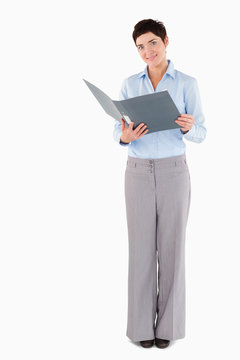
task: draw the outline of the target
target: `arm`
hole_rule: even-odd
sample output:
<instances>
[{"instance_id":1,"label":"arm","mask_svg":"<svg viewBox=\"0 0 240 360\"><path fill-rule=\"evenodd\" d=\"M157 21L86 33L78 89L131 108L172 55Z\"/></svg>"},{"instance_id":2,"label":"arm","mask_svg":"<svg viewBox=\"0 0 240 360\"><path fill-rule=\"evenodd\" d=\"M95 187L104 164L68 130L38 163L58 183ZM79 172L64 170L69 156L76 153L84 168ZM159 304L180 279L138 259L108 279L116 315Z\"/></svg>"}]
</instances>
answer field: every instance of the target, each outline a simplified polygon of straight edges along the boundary
<instances>
[{"instance_id":1,"label":"arm","mask_svg":"<svg viewBox=\"0 0 240 360\"><path fill-rule=\"evenodd\" d=\"M199 92L197 80L193 78L191 83L186 90L185 95L185 106L186 114L190 114L193 115L194 119L194 123L192 129L184 133L181 129L182 134L183 132L183 137L190 141L197 142L195 143L200 143L205 139L207 131L205 127L205 118L202 109L200 94Z\"/></svg>"}]
</instances>

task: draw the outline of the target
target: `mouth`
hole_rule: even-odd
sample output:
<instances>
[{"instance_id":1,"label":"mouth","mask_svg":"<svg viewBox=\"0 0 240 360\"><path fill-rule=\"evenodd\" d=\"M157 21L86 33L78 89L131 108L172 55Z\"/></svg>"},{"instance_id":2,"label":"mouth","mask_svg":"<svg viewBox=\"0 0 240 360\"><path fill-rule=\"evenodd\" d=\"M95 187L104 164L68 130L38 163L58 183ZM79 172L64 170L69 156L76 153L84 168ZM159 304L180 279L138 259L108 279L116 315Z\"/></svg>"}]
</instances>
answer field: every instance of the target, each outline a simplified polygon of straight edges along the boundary
<instances>
[{"instance_id":1,"label":"mouth","mask_svg":"<svg viewBox=\"0 0 240 360\"><path fill-rule=\"evenodd\" d=\"M154 55L148 58L147 59L152 61L157 55Z\"/></svg>"}]
</instances>

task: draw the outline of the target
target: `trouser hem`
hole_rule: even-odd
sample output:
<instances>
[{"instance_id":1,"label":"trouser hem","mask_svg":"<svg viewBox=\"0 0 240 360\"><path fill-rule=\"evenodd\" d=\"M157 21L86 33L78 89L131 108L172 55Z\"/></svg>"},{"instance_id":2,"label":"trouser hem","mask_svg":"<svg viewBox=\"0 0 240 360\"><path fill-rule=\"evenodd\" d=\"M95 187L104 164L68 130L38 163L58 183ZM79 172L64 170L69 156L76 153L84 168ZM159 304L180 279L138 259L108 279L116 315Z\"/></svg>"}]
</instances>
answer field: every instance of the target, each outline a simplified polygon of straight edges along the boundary
<instances>
[{"instance_id":1,"label":"trouser hem","mask_svg":"<svg viewBox=\"0 0 240 360\"><path fill-rule=\"evenodd\" d=\"M185 338L185 334L176 336L170 336L166 334L157 334L154 336L161 339L170 340L176 340L180 339Z\"/></svg>"},{"instance_id":2,"label":"trouser hem","mask_svg":"<svg viewBox=\"0 0 240 360\"><path fill-rule=\"evenodd\" d=\"M151 340L155 339L155 335L148 335L138 336L134 336L127 334L126 335L127 337L134 342L137 342L145 340Z\"/></svg>"}]
</instances>

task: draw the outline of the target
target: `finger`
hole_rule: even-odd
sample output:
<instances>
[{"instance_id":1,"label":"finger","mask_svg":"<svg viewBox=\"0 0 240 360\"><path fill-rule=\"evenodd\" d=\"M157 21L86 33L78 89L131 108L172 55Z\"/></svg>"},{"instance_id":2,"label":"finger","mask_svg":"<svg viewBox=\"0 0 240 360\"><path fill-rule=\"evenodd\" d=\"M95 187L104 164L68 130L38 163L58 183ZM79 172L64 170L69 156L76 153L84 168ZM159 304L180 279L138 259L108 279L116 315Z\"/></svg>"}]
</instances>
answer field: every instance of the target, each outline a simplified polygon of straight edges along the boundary
<instances>
[{"instance_id":1,"label":"finger","mask_svg":"<svg viewBox=\"0 0 240 360\"><path fill-rule=\"evenodd\" d=\"M184 113L183 113L179 115L187 117L193 117L193 115Z\"/></svg>"},{"instance_id":2,"label":"finger","mask_svg":"<svg viewBox=\"0 0 240 360\"><path fill-rule=\"evenodd\" d=\"M185 119L181 118L178 118L178 119L174 121L179 122L187 124L191 124L194 123L190 120Z\"/></svg>"},{"instance_id":3,"label":"finger","mask_svg":"<svg viewBox=\"0 0 240 360\"><path fill-rule=\"evenodd\" d=\"M135 130L136 134L137 133L142 131L144 127L145 127L147 126L143 123L139 124Z\"/></svg>"},{"instance_id":4,"label":"finger","mask_svg":"<svg viewBox=\"0 0 240 360\"><path fill-rule=\"evenodd\" d=\"M150 129L146 129L140 136L141 137L146 134L149 130Z\"/></svg>"},{"instance_id":5,"label":"finger","mask_svg":"<svg viewBox=\"0 0 240 360\"><path fill-rule=\"evenodd\" d=\"M192 124L185 121L176 120L175 122L180 126L188 127L191 128L192 126Z\"/></svg>"},{"instance_id":6,"label":"finger","mask_svg":"<svg viewBox=\"0 0 240 360\"><path fill-rule=\"evenodd\" d=\"M186 121L182 120L176 120L175 122L179 125L188 126L192 126L193 124L193 122Z\"/></svg>"},{"instance_id":7,"label":"finger","mask_svg":"<svg viewBox=\"0 0 240 360\"><path fill-rule=\"evenodd\" d=\"M136 136L141 136L146 129L147 131L147 127L145 124L136 134L138 135Z\"/></svg>"},{"instance_id":8,"label":"finger","mask_svg":"<svg viewBox=\"0 0 240 360\"><path fill-rule=\"evenodd\" d=\"M136 128L135 130L138 130L145 125L144 123L140 123Z\"/></svg>"},{"instance_id":9,"label":"finger","mask_svg":"<svg viewBox=\"0 0 240 360\"><path fill-rule=\"evenodd\" d=\"M193 121L193 118L181 116L180 116L176 119L178 119L186 121Z\"/></svg>"},{"instance_id":10,"label":"finger","mask_svg":"<svg viewBox=\"0 0 240 360\"><path fill-rule=\"evenodd\" d=\"M188 129L191 129L192 126L190 124L178 123L179 126L182 126Z\"/></svg>"},{"instance_id":11,"label":"finger","mask_svg":"<svg viewBox=\"0 0 240 360\"><path fill-rule=\"evenodd\" d=\"M129 130L132 130L133 128L134 122L132 120L129 124Z\"/></svg>"},{"instance_id":12,"label":"finger","mask_svg":"<svg viewBox=\"0 0 240 360\"><path fill-rule=\"evenodd\" d=\"M181 117L189 119L193 119L193 116L189 114L181 114L180 118Z\"/></svg>"},{"instance_id":13,"label":"finger","mask_svg":"<svg viewBox=\"0 0 240 360\"><path fill-rule=\"evenodd\" d=\"M121 126L122 124L121 128L122 132L125 128L125 123L122 117L121 120Z\"/></svg>"}]
</instances>

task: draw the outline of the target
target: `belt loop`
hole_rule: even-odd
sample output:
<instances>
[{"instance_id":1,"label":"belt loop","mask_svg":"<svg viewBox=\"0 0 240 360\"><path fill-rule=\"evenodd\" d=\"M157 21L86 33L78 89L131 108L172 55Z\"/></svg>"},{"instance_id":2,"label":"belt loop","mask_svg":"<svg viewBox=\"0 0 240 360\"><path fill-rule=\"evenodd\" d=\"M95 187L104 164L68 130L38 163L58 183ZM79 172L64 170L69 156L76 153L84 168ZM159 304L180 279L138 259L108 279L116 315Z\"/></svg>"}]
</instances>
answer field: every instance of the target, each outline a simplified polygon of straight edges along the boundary
<instances>
[{"instance_id":1,"label":"belt loop","mask_svg":"<svg viewBox=\"0 0 240 360\"><path fill-rule=\"evenodd\" d=\"M175 168L177 166L177 162L175 160Z\"/></svg>"},{"instance_id":2,"label":"belt loop","mask_svg":"<svg viewBox=\"0 0 240 360\"><path fill-rule=\"evenodd\" d=\"M136 161L135 163L135 169L136 167Z\"/></svg>"}]
</instances>

